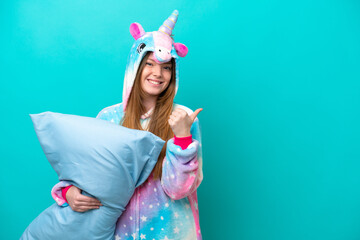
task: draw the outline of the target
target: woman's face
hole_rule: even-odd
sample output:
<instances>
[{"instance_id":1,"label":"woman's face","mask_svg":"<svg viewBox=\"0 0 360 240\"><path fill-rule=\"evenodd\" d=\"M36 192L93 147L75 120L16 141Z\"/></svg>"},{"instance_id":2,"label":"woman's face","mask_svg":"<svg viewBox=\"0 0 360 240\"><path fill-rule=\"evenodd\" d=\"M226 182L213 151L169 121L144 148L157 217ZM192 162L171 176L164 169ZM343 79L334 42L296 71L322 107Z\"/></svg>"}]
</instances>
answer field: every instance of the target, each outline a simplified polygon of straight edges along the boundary
<instances>
[{"instance_id":1,"label":"woman's face","mask_svg":"<svg viewBox=\"0 0 360 240\"><path fill-rule=\"evenodd\" d=\"M171 61L169 62L160 64L154 61L153 56L153 52L147 56L147 59L144 59L146 62L140 77L142 90L148 95L153 96L157 96L163 92L168 86L170 82L172 73L172 65Z\"/></svg>"}]
</instances>

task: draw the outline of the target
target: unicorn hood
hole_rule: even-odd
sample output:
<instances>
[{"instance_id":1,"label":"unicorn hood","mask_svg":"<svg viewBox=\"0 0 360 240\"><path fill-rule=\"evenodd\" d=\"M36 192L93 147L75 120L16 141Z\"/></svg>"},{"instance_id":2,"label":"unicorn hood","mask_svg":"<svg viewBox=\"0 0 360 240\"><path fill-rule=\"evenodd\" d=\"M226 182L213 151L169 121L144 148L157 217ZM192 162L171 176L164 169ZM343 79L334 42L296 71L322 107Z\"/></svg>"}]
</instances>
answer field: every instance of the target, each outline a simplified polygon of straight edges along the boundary
<instances>
[{"instance_id":1,"label":"unicorn hood","mask_svg":"<svg viewBox=\"0 0 360 240\"><path fill-rule=\"evenodd\" d=\"M123 92L123 110L125 111L127 104L134 82L141 61L147 52L154 52L154 60L158 63L169 62L173 57L175 61L176 80L175 78L176 87L175 92L177 92L179 81L179 57L185 57L189 49L183 43L175 43L171 36L172 32L178 17L178 12L176 9L164 22L157 31L149 32L145 32L142 26L138 23L132 23L130 26L130 34L134 37L135 41L131 49L128 59L125 74Z\"/></svg>"}]
</instances>

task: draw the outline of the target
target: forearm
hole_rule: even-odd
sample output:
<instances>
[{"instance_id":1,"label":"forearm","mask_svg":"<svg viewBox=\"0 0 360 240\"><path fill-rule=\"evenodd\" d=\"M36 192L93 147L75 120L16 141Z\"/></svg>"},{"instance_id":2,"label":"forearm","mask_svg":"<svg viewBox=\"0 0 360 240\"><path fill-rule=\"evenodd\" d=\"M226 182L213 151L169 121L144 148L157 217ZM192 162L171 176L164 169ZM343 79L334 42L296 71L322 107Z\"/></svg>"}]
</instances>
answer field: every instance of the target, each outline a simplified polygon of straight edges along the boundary
<instances>
[{"instance_id":1,"label":"forearm","mask_svg":"<svg viewBox=\"0 0 360 240\"><path fill-rule=\"evenodd\" d=\"M175 199L179 199L183 198L187 196L196 189L199 184L198 172L199 168L199 163L197 157L197 153L199 145L198 141L194 140L186 149L182 149L178 146L174 144L174 140L170 139L167 144L167 149L166 158L164 159L162 177L161 182L164 190L170 198Z\"/></svg>"}]
</instances>

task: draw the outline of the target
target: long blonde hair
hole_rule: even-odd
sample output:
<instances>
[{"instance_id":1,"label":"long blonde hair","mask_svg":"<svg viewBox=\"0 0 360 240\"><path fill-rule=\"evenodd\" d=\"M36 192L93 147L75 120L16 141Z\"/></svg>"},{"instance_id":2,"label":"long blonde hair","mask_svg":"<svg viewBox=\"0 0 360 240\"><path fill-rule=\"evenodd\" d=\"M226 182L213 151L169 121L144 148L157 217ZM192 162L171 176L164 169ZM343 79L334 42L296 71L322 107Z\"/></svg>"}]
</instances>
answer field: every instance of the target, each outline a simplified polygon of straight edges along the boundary
<instances>
[{"instance_id":1,"label":"long blonde hair","mask_svg":"<svg viewBox=\"0 0 360 240\"><path fill-rule=\"evenodd\" d=\"M148 57L151 52L147 52L140 64L137 72L132 90L130 94L124 115L120 124L125 127L133 129L146 130L158 136L166 141L172 138L174 135L168 121L173 109L173 102L175 95L176 80L175 69L175 61L172 57L172 70L171 79L169 85L158 97L148 125L148 129L143 129L140 122L141 116L146 110L143 104L143 100L145 97L145 93L142 88L140 78ZM153 170L154 179L161 178L162 174L162 163L165 156L167 143L165 143L161 152L158 158L158 160Z\"/></svg>"}]
</instances>

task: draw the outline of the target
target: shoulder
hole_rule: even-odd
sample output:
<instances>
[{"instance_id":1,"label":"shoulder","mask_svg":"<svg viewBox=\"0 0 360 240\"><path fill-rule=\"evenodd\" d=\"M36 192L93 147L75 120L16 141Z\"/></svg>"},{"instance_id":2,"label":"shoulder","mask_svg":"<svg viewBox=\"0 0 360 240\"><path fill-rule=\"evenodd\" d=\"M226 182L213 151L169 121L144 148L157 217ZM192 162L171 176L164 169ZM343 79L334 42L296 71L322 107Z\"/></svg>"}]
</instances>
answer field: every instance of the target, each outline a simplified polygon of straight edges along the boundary
<instances>
[{"instance_id":1,"label":"shoulder","mask_svg":"<svg viewBox=\"0 0 360 240\"><path fill-rule=\"evenodd\" d=\"M96 117L97 118L104 119L104 120L116 118L121 118L123 114L123 110L122 103L118 103L104 108L100 111Z\"/></svg>"}]
</instances>

